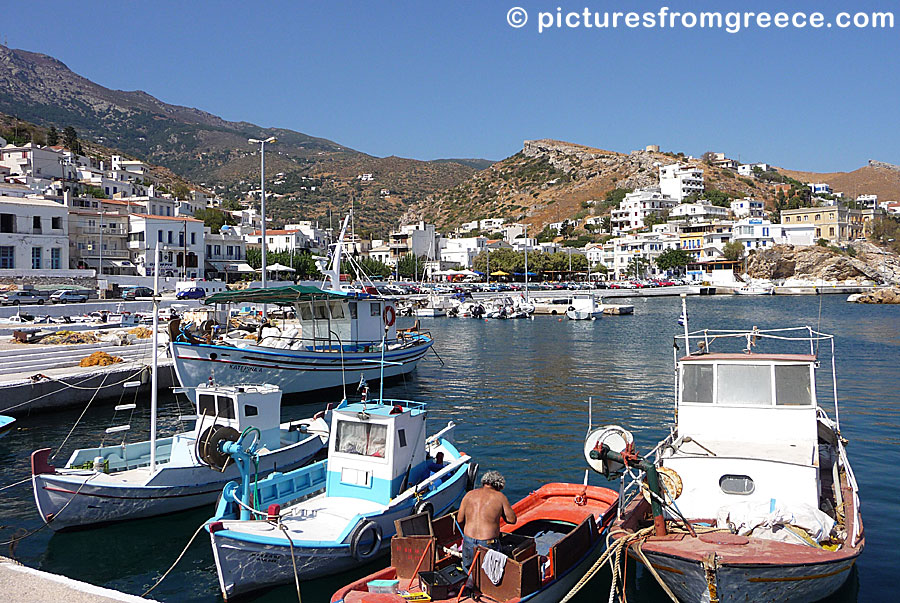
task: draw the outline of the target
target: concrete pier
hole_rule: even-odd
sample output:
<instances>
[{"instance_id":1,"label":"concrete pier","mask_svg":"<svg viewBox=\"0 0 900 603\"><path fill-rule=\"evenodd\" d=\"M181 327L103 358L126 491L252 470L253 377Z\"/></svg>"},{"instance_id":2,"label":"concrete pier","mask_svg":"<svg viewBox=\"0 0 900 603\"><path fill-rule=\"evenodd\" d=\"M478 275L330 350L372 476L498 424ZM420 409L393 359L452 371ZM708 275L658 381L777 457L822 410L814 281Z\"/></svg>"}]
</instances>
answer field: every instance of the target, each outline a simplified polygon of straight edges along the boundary
<instances>
[{"instance_id":1,"label":"concrete pier","mask_svg":"<svg viewBox=\"0 0 900 603\"><path fill-rule=\"evenodd\" d=\"M145 603L151 600L82 582L62 576L23 566L8 558L0 557L0 591L2 600L20 603L42 603L55 602L78 603Z\"/></svg>"}]
</instances>

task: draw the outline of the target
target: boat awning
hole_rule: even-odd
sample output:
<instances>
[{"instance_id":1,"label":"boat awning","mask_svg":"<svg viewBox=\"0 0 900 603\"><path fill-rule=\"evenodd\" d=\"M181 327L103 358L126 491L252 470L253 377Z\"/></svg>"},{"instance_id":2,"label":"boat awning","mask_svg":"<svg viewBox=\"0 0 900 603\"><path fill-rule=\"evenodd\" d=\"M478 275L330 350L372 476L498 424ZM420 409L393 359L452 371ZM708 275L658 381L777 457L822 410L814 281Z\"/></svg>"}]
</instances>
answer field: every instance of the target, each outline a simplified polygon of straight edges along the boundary
<instances>
[{"instance_id":1,"label":"boat awning","mask_svg":"<svg viewBox=\"0 0 900 603\"><path fill-rule=\"evenodd\" d=\"M270 288L258 288L234 291L227 291L214 294L205 299L204 304L249 303L257 303L288 304L299 301L307 301L319 299L341 299L352 296L350 294L338 291L322 290L317 287L298 285L284 287Z\"/></svg>"}]
</instances>

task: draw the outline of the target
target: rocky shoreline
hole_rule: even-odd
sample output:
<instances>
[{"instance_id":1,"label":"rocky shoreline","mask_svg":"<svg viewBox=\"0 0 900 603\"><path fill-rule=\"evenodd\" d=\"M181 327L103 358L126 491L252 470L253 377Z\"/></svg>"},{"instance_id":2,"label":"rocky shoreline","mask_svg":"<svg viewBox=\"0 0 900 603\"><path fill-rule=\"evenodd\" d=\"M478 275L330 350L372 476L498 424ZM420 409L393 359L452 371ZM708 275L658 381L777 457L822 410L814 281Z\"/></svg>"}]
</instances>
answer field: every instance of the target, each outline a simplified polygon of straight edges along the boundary
<instances>
[{"instance_id":1,"label":"rocky shoreline","mask_svg":"<svg viewBox=\"0 0 900 603\"><path fill-rule=\"evenodd\" d=\"M900 288L896 287L891 287L876 290L868 293L861 293L849 295L847 302L878 304L900 304Z\"/></svg>"}]
</instances>

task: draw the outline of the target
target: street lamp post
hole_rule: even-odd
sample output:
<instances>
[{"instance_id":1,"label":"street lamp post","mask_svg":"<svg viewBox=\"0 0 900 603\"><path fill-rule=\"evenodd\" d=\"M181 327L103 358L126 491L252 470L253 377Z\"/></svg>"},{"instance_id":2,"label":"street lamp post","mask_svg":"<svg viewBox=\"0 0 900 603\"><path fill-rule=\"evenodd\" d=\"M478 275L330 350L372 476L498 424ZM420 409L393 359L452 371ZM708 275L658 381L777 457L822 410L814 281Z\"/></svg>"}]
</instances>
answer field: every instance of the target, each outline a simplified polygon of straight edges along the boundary
<instances>
[{"instance_id":1,"label":"street lamp post","mask_svg":"<svg viewBox=\"0 0 900 603\"><path fill-rule=\"evenodd\" d=\"M262 281L262 288L266 288L267 284L267 267L266 244L266 221L265 204L266 200L265 187L265 145L276 141L276 137L271 137L261 140L252 138L247 140L251 144L259 144L260 148L261 169L260 182L260 197L261 203L260 207L261 219L261 259Z\"/></svg>"},{"instance_id":2,"label":"street lamp post","mask_svg":"<svg viewBox=\"0 0 900 603\"><path fill-rule=\"evenodd\" d=\"M529 247L527 231L527 224L524 225L525 245L525 299L527 304L529 301L528 270L528 247Z\"/></svg>"}]
</instances>

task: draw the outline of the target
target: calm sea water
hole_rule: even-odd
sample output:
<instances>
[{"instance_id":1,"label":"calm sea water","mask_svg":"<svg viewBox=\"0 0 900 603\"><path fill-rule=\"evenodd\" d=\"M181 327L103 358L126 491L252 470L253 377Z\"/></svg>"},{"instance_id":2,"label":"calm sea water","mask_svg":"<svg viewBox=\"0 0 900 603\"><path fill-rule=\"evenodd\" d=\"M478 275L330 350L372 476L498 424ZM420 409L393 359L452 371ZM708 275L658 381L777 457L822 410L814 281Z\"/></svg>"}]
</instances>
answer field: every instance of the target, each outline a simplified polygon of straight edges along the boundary
<instances>
[{"instance_id":1,"label":"calm sea water","mask_svg":"<svg viewBox=\"0 0 900 603\"><path fill-rule=\"evenodd\" d=\"M516 500L548 481L582 481L585 467L580 449L587 426L587 398L594 399L594 424L620 423L634 432L639 448L647 450L668 431L673 415L672 374L672 336L678 332L679 299L634 299L635 315L576 322L541 316L532 321L423 320L421 325L435 335L442 364L431 354L412 375L385 388L385 395L429 401L429 431L435 431L451 420L458 424L457 437L460 448L473 456L483 469L495 468L505 473L509 498ZM867 545L847 585L831 600L843 602L891 599L895 590L896 544L900 539L900 525L892 515L899 509L893 493L900 478L900 371L900 307L846 304L841 297L740 297L690 298L691 328L767 328L821 324L821 330L836 334L838 382L843 433L850 441L849 456L860 482ZM48 529L39 530L13 547L0 546L1 555L13 555L25 564L135 594L143 593L171 564L212 509L200 510L73 533L54 534ZM0 440L0 487L29 476L29 454L38 447L57 447L81 411L70 411L19 419L19 429ZM220 599L208 540L201 534L178 566L151 596L163 601L214 601ZM28 483L0 492L0 543L41 526ZM62 462L75 447L95 445L103 430L112 424L112 408L91 408L57 460ZM379 567L378 562L355 572L303 584L304 602L327 601L336 588ZM639 577L628 586L630 601L667 601L649 576L628 570ZM289 398L283 412L288 419L310 416L329 399ZM178 405L174 398L166 396L161 414L164 434L177 428ZM583 602L605 599L610 582L604 572L579 598ZM257 601L292 600L292 587L265 592ZM147 410L133 421L132 438L143 439L147 425ZM824 368L819 374L820 387L830 387ZM605 484L601 476L591 475L591 484Z\"/></svg>"}]
</instances>

